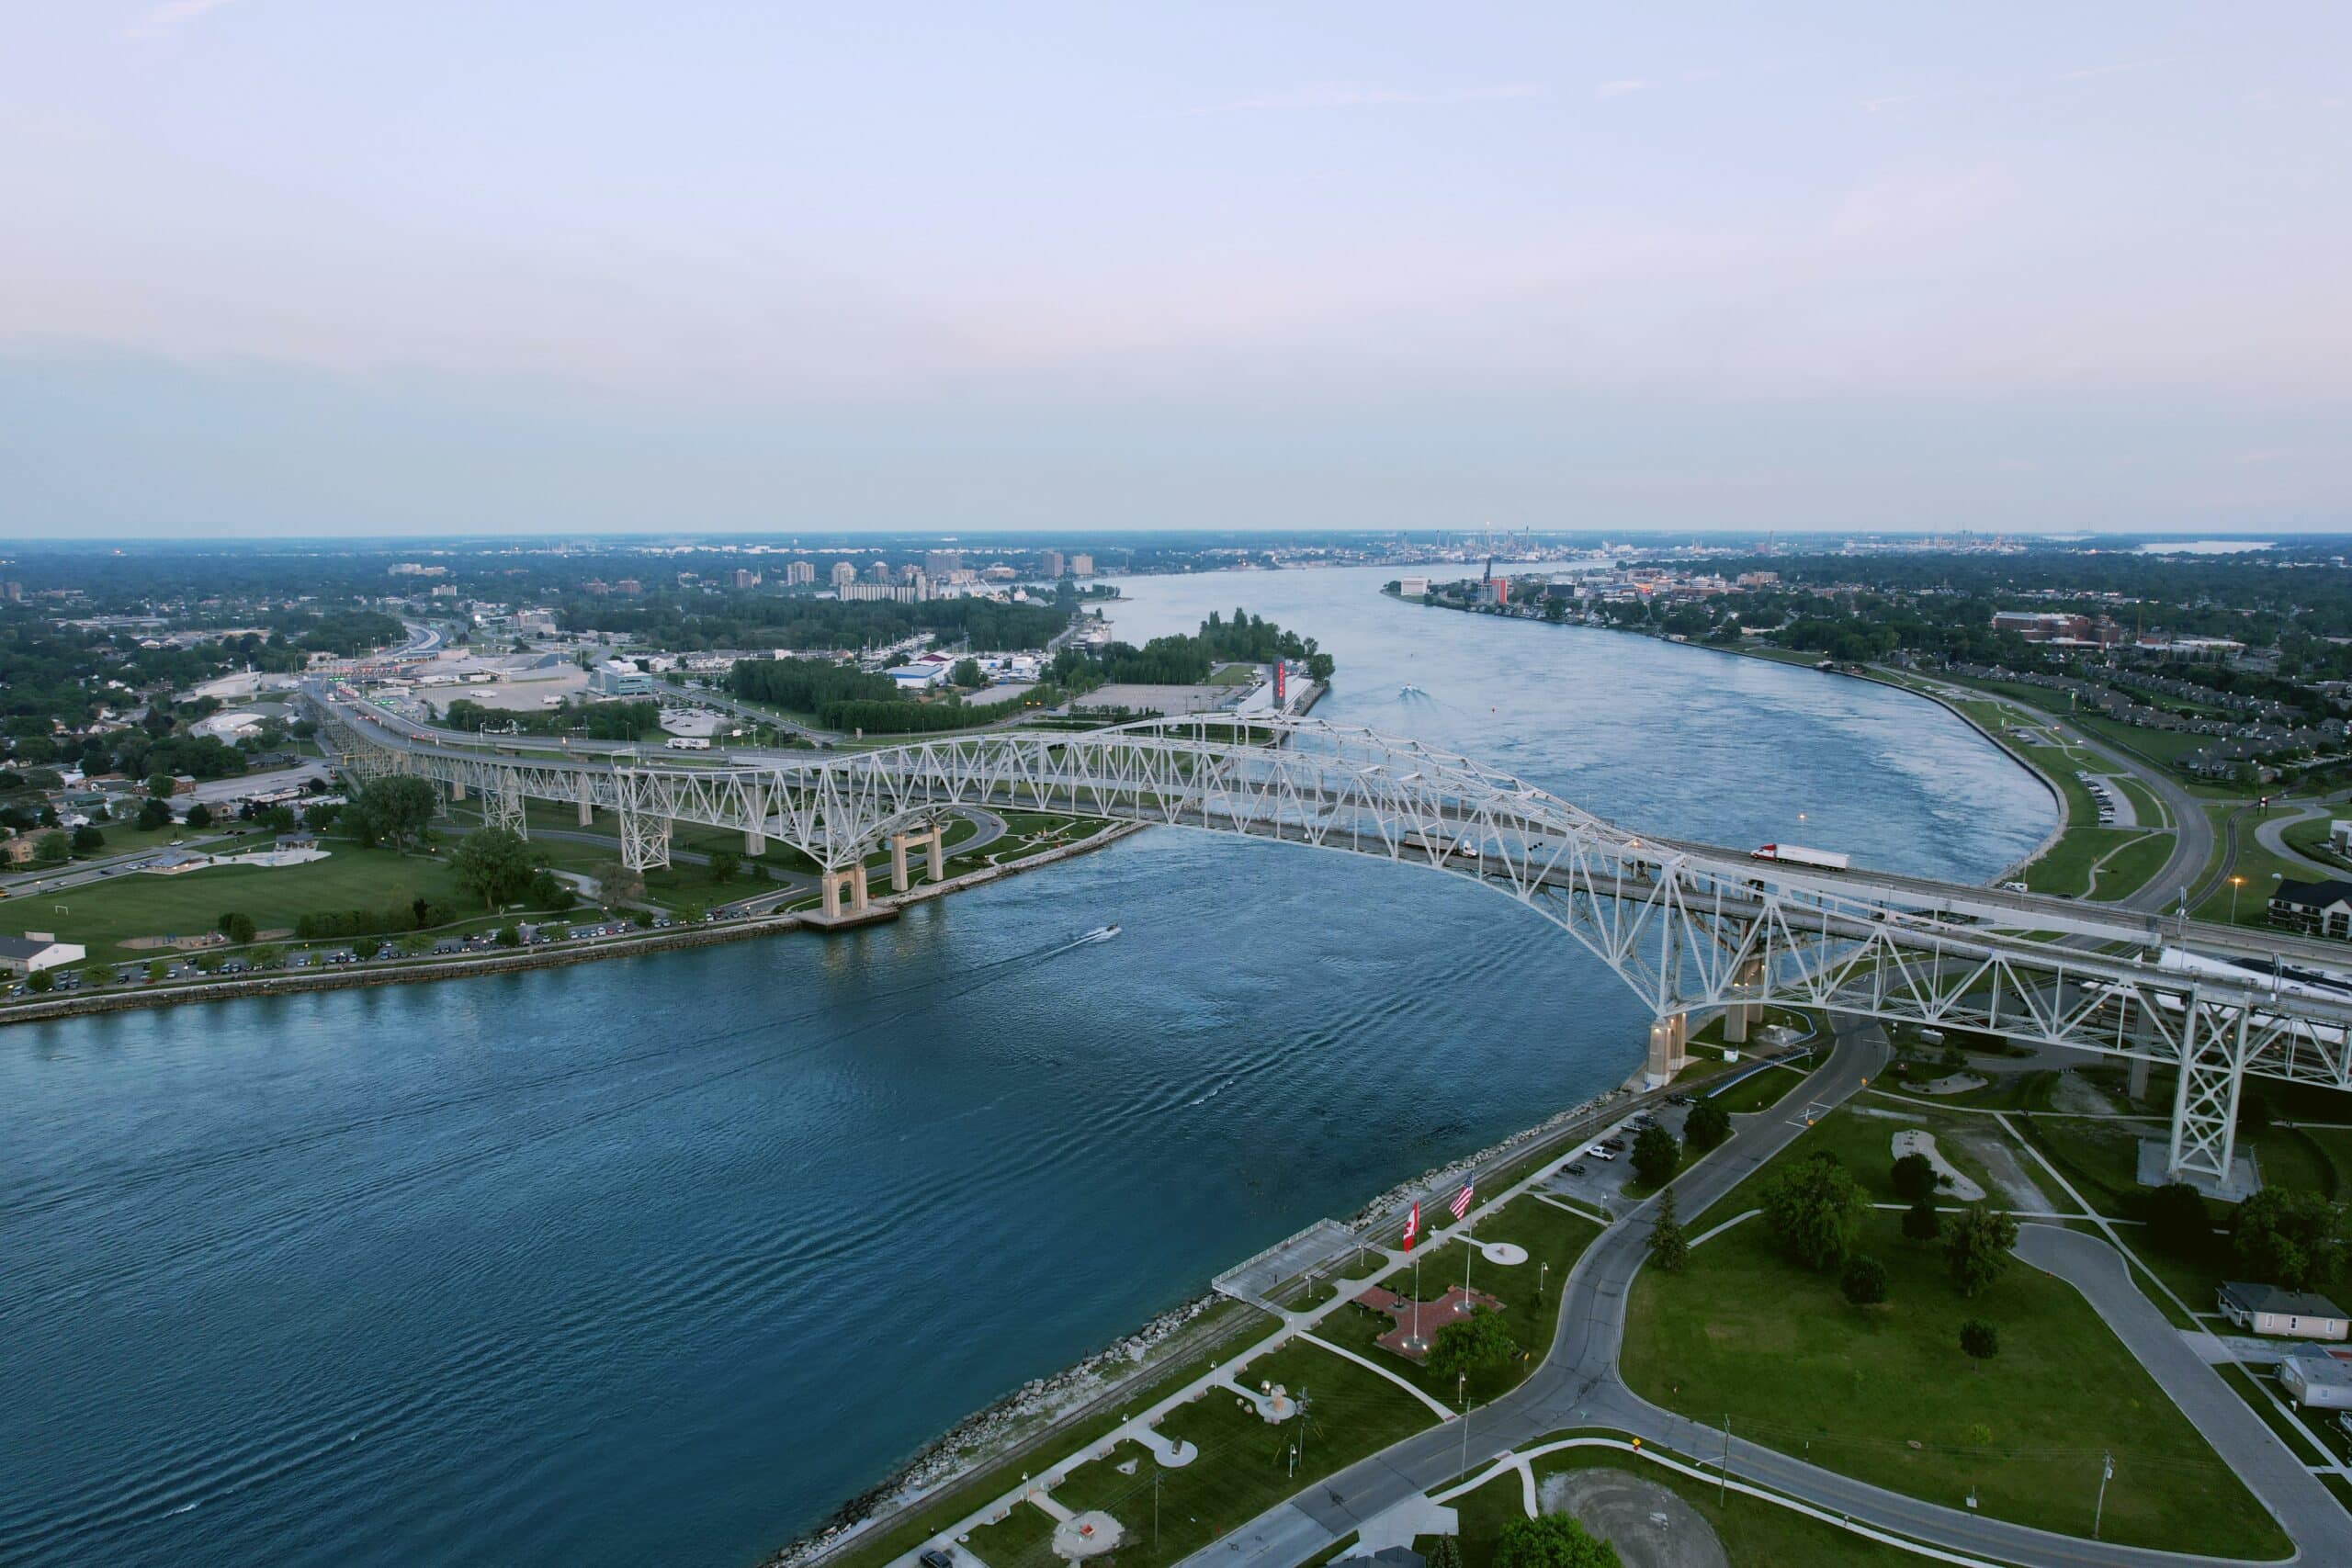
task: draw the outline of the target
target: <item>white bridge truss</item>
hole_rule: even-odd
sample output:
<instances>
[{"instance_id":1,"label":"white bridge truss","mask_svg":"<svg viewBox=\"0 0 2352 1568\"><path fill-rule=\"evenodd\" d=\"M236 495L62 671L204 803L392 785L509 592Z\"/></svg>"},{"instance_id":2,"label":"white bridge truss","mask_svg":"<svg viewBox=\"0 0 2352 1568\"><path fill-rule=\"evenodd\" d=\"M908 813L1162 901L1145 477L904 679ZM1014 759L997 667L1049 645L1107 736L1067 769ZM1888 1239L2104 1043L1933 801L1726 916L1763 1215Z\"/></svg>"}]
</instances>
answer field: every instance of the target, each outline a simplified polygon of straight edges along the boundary
<instances>
[{"instance_id":1,"label":"white bridge truss","mask_svg":"<svg viewBox=\"0 0 2352 1568\"><path fill-rule=\"evenodd\" d=\"M2079 902L1863 871L1827 871L1635 834L1470 760L1362 729L1307 720L1170 720L1085 732L1010 731L865 750L695 762L511 756L436 731L399 728L367 708L313 699L336 764L357 776L400 771L482 793L496 819L519 828L526 798L614 811L630 866L667 863L670 824L684 820L788 842L829 871L855 863L890 834L957 806L1054 812L1216 831L1367 855L1464 877L1533 908L1600 959L1658 1015L1746 1003L1832 1010L2150 1061L2177 1069L2170 1156L2175 1171L2222 1179L2231 1171L2239 1089L2245 1075L2351 1088L2352 995L2288 978L2279 955L2317 958L2313 944Z\"/></svg>"}]
</instances>

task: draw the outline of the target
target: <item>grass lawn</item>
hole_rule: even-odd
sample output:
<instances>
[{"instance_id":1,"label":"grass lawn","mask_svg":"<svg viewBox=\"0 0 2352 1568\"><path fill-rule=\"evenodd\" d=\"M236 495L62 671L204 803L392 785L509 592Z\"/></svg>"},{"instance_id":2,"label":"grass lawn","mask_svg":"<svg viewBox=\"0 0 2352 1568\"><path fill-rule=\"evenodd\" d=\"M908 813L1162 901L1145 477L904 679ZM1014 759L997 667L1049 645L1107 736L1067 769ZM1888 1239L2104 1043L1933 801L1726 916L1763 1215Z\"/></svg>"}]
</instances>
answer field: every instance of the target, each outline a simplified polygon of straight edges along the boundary
<instances>
[{"instance_id":1,"label":"grass lawn","mask_svg":"<svg viewBox=\"0 0 2352 1568\"><path fill-rule=\"evenodd\" d=\"M0 906L0 931L17 935L28 930L53 931L62 940L87 946L93 957L113 960L157 954L120 948L119 942L133 937L201 934L215 930L220 915L233 910L249 914L260 929L290 927L301 914L402 907L420 897L447 902L464 914L481 902L458 887L444 856L409 855L329 839L327 859L288 867L216 867L169 876L129 873L108 882L47 894L19 894Z\"/></svg>"},{"instance_id":2,"label":"grass lawn","mask_svg":"<svg viewBox=\"0 0 2352 1568\"><path fill-rule=\"evenodd\" d=\"M1600 1226L1529 1194L1521 1196L1476 1228L1479 1243L1513 1242L1527 1250L1526 1263L1506 1267L1471 1258L1471 1289L1501 1302L1503 1320L1527 1357L1473 1373L1468 1385L1472 1402L1483 1404L1519 1384L1549 1350L1556 1320L1560 1283L1580 1253L1600 1233ZM1395 1323L1387 1314L1352 1303L1329 1315L1316 1331L1318 1337L1368 1358L1450 1404L1456 1403L1455 1383L1375 1343ZM1466 1247L1456 1240L1429 1253L1421 1266L1421 1298L1433 1301L1463 1280ZM1410 1269L1385 1283L1400 1296L1411 1294Z\"/></svg>"},{"instance_id":3,"label":"grass lawn","mask_svg":"<svg viewBox=\"0 0 2352 1568\"><path fill-rule=\"evenodd\" d=\"M2167 832L2147 832L2113 852L2095 871L2090 897L2099 900L2118 900L2145 886L2163 867L2175 849L2175 836Z\"/></svg>"},{"instance_id":4,"label":"grass lawn","mask_svg":"<svg viewBox=\"0 0 2352 1568\"><path fill-rule=\"evenodd\" d=\"M1730 1492L1719 1502L1717 1487L1609 1449L1577 1449L1551 1454L1532 1461L1539 1487L1549 1476L1586 1470L1614 1470L1669 1489L1698 1512L1715 1532L1728 1561L1741 1568L1807 1568L1834 1563L1845 1568L1894 1568L1925 1561L1915 1554L1881 1544L1766 1501ZM1524 1514L1517 1475L1507 1475L1457 1500L1463 1533L1461 1542L1465 1568L1488 1568L1502 1522Z\"/></svg>"},{"instance_id":5,"label":"grass lawn","mask_svg":"<svg viewBox=\"0 0 2352 1568\"><path fill-rule=\"evenodd\" d=\"M874 1531L839 1560L833 1568L876 1568L932 1538L940 1529L1017 1483L1023 1472L1033 1472L1101 1438L1124 1423L1125 1414L1148 1405L1209 1370L1211 1360L1222 1360L1233 1352L1230 1340L1214 1350L1171 1364L1164 1373L1120 1402L1120 1406L1073 1425L1046 1447L1045 1453L1027 1455L991 1466ZM1274 1326L1272 1319L1241 1303L1226 1300L1208 1309L1201 1323L1231 1325L1245 1337L1259 1337Z\"/></svg>"},{"instance_id":6,"label":"grass lawn","mask_svg":"<svg viewBox=\"0 0 2352 1568\"><path fill-rule=\"evenodd\" d=\"M2120 860L2132 852L2131 846L2148 840L2160 846L2148 874L2162 863L2170 848L2169 836L2154 834L2143 829L2099 827L2077 816L2056 843L2028 867L2024 879L2033 892L2081 897L2089 887L2092 867L2112 853ZM2105 897L2116 897L2138 883L2124 884L2115 862L2110 862L2100 882Z\"/></svg>"},{"instance_id":7,"label":"grass lawn","mask_svg":"<svg viewBox=\"0 0 2352 1568\"><path fill-rule=\"evenodd\" d=\"M1159 1428L1168 1437L1194 1443L1199 1452L1189 1465L1164 1469L1141 1447L1130 1442L1074 1470L1053 1495L1072 1510L1101 1509L1118 1518L1127 1533L1115 1559L1122 1568L1150 1568L1179 1561L1317 1479L1435 1422L1427 1406L1392 1384L1315 1346L1295 1343L1250 1363L1240 1375L1252 1386L1267 1381L1306 1396L1306 1414L1276 1427L1238 1404L1236 1394L1214 1389L1167 1416ZM1018 1535L1006 1535L989 1551L975 1531L972 1546L994 1568L1060 1568L1046 1538L1032 1547L1025 1524ZM1152 1540L1155 1480L1158 1483L1159 1543ZM1135 1461L1133 1473L1121 1474L1118 1466ZM1302 1447L1293 1472L1293 1444Z\"/></svg>"},{"instance_id":8,"label":"grass lawn","mask_svg":"<svg viewBox=\"0 0 2352 1568\"><path fill-rule=\"evenodd\" d=\"M2217 869L2225 852L2228 818L2236 811L2237 846L2231 875L2242 880L2234 889L2227 879L2217 882L2190 912L2193 919L2268 930L2267 901L2280 880L2310 880L2311 874L2270 853L2256 841L2254 829L2265 815L2249 807L2242 811L2226 804L2209 805L2216 837L2215 857L2209 869ZM2274 807L2268 815L2278 815L2279 808Z\"/></svg>"},{"instance_id":9,"label":"grass lawn","mask_svg":"<svg viewBox=\"0 0 2352 1568\"><path fill-rule=\"evenodd\" d=\"M1771 1106L1804 1079L1804 1073L1798 1068L1775 1065L1761 1068L1735 1082L1713 1091L1706 1096L1732 1114L1758 1111Z\"/></svg>"},{"instance_id":10,"label":"grass lawn","mask_svg":"<svg viewBox=\"0 0 2352 1568\"><path fill-rule=\"evenodd\" d=\"M1974 1301L1954 1292L1939 1253L1903 1240L1897 1214L1874 1211L1864 1222L1861 1248L1886 1265L1892 1299L1880 1308L1857 1309L1845 1303L1834 1281L1782 1260L1760 1222L1737 1227L1694 1252L1679 1276L1645 1269L1634 1283L1623 1366L1627 1383L1651 1400L1711 1424L1729 1416L1736 1432L1875 1484L1956 1507L1973 1491L1986 1514L2075 1536L2089 1535L2103 1450L2116 1457L2105 1506L2104 1539L2130 1544L2258 1558L2284 1556L2290 1543L2078 1294L2058 1280L2018 1264ZM2000 1354L1978 1373L1958 1348L1960 1323L1976 1316L2000 1330ZM1810 1134L1792 1152L1816 1147Z\"/></svg>"}]
</instances>

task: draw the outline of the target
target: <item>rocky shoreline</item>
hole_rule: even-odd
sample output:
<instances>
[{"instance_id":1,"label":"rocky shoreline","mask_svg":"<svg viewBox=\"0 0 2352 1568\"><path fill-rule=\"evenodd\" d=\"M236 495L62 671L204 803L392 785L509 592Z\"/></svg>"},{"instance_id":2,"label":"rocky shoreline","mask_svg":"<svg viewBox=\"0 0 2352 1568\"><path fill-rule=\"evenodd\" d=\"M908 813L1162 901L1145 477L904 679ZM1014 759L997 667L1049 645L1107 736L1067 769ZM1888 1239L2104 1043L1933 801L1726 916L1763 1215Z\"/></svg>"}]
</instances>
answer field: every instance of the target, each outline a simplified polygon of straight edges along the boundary
<instances>
[{"instance_id":1,"label":"rocky shoreline","mask_svg":"<svg viewBox=\"0 0 2352 1568\"><path fill-rule=\"evenodd\" d=\"M1212 1290L1160 1314L1134 1333L1050 1376L1034 1380L948 1429L883 1482L842 1504L823 1524L769 1556L762 1568L805 1568L858 1542L874 1528L968 1476L1000 1461L1019 1443L1042 1435L1054 1423L1090 1405L1143 1370L1149 1354L1192 1324L1220 1298ZM1340 1224L1358 1235L1396 1218L1411 1201L1448 1188L1468 1175L1522 1156L1633 1092L1629 1084L1602 1091L1486 1146L1402 1180L1372 1198Z\"/></svg>"}]
</instances>

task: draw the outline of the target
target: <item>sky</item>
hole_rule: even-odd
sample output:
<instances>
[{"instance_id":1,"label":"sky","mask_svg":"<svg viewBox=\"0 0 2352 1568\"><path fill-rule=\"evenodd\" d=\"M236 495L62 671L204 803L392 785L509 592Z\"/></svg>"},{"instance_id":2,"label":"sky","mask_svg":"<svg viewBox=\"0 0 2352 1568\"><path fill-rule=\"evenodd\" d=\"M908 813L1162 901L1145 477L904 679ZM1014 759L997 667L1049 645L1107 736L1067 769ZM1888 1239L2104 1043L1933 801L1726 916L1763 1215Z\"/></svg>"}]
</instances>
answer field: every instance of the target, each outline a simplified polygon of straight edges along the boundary
<instances>
[{"instance_id":1,"label":"sky","mask_svg":"<svg viewBox=\"0 0 2352 1568\"><path fill-rule=\"evenodd\" d=\"M360 0L0 0L0 537L598 530L1459 527L2272 532L2352 528L2352 6L2130 4L954 6Z\"/></svg>"}]
</instances>

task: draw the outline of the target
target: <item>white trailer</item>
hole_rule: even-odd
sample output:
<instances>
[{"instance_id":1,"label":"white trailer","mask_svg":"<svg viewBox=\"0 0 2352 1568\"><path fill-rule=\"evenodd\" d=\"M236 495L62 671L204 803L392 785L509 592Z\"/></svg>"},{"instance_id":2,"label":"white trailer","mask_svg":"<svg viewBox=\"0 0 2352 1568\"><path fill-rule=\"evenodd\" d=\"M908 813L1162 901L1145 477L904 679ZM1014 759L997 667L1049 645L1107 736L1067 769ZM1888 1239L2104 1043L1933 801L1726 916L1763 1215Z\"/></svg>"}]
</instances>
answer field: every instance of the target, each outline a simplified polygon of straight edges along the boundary
<instances>
[{"instance_id":1,"label":"white trailer","mask_svg":"<svg viewBox=\"0 0 2352 1568\"><path fill-rule=\"evenodd\" d=\"M1845 870L1850 867L1850 858L1843 853L1817 850L1792 844L1768 843L1752 852L1751 858L1774 861L1825 869Z\"/></svg>"}]
</instances>

